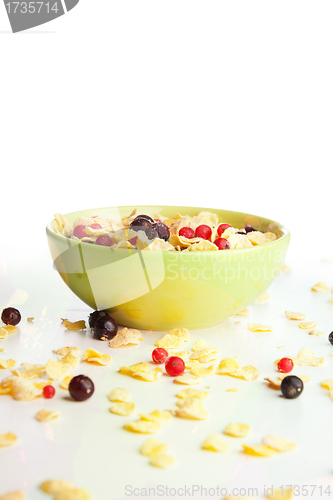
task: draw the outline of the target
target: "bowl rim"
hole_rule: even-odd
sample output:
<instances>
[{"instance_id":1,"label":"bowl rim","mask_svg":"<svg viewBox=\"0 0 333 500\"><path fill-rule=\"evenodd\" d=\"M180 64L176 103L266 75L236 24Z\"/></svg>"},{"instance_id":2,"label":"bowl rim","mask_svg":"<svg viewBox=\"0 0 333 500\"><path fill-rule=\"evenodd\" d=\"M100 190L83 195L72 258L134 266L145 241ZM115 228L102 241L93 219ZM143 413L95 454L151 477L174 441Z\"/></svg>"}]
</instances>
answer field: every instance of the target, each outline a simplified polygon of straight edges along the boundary
<instances>
[{"instance_id":1,"label":"bowl rim","mask_svg":"<svg viewBox=\"0 0 333 500\"><path fill-rule=\"evenodd\" d=\"M130 210L144 208L152 208L158 206L161 208L182 208L186 209L190 208L197 209L200 211L206 211L213 212L217 210L223 210L237 214L244 214L248 216L267 220L272 222L278 224L279 228L283 233L281 237L273 241L250 247L230 249L228 250L228 254L241 251L259 251L259 249L275 245L283 240L290 239L290 232L287 227L272 219L257 215L245 212L241 212L233 210L229 210L218 208L196 207L169 205L163 205L157 204L155 205L128 205L82 209L81 211L91 210L94 211L116 208L126 209L127 208ZM55 233L51 227L51 223L56 219L52 218L46 226L46 233L55 238L61 241L68 240L70 239L65 236ZM99 245L93 245L104 251L109 251L110 247ZM160 252L168 254L171 252L167 250L156 250L153 252L149 252L149 254L159 253ZM71 240L76 242L80 245L88 245L91 249L91 243L73 240ZM199 252L201 254L212 254L212 250L204 250ZM129 248L118 248L117 251L123 251L128 252ZM79 210L62 215L65 217L73 213L77 213L81 210ZM189 254L197 255L197 252L189 252ZM129 249L132 251L137 249ZM180 254L182 252L176 252Z\"/></svg>"}]
</instances>

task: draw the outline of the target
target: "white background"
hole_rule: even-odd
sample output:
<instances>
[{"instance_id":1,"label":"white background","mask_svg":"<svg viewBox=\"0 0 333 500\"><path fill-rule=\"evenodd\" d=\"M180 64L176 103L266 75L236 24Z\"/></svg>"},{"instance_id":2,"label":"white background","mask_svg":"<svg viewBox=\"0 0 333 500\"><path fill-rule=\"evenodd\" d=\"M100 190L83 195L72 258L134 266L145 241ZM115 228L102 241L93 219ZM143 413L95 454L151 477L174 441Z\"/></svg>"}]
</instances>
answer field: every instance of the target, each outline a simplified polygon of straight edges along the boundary
<instances>
[{"instance_id":1,"label":"white background","mask_svg":"<svg viewBox=\"0 0 333 500\"><path fill-rule=\"evenodd\" d=\"M332 198L333 68L332 2L284 1L140 1L82 0L74 10L50 24L12 36L4 5L0 5L1 98L0 119L0 163L1 173L0 214L0 309L10 303L20 308L25 316L36 315L36 326L31 330L22 324L22 343L17 339L8 340L8 354L25 362L29 351L48 360L50 350L69 341L59 329L59 317L66 311L71 320L88 313L88 308L75 299L52 270L45 237L45 226L56 211L63 213L91 207L137 204L195 205L243 211L278 220L291 229L292 237L288 260L295 271L289 282L278 281L271 293L276 305L250 311L254 320L269 323L273 313L275 331L285 337L272 337L274 346L287 343L286 356L307 345L319 355L328 355L327 335L333 326L327 296L313 299L309 287L321 279L333 286L332 267L319 263L320 257L332 256ZM5 456L9 473L2 480L0 492L24 486L33 500L42 498L34 486L51 475L71 478L80 486L86 486L98 500L106 498L104 489L110 484L116 497L122 496L128 475L125 469L129 450L133 450L133 480L143 486L148 480L181 482L189 469L185 452L180 445L174 451L182 465L164 475L160 472L155 476L135 450L141 441L125 435L126 444L118 459L124 468L117 481L110 471L116 465L107 461L113 442L108 436L106 452L100 456L97 444L90 442L93 430L109 424L106 413L84 434L89 443L72 448L76 461L69 456L64 459L63 449L46 448L55 457L46 464L36 453L34 440L24 441ZM315 385L311 393L314 399L299 398L295 406L301 425L290 428L285 406L262 386L259 391L260 404L275 404L274 415L282 415L270 426L261 415L269 415L263 405L261 414L254 405L248 417L254 429L252 442L260 441L262 434L275 431L298 442L298 455L277 459L268 466L252 462L243 479L253 474L260 481L328 482L332 471L329 440L331 403ZM279 352L270 350L269 358L254 335L248 336L245 319L241 326L223 325L211 331L207 341L218 343L219 334L239 331L242 339L233 352L245 357L244 362L260 363L266 376ZM286 323L282 312L289 307L309 312L310 319L322 319L323 338L309 337ZM19 406L12 400L9 407L17 412L13 432L25 427L41 447L46 444L41 429L31 418L39 407ZM66 427L58 423L57 439L64 443L81 417L78 409L75 418L61 401ZM312 433L312 409L321 404L322 434ZM85 449L104 474L92 476L89 461L79 461ZM207 470L214 470L213 458L196 455L200 472L210 460ZM332 376L330 363L316 382ZM191 431L187 430L187 445L196 453ZM114 419L117 450L123 442ZM214 416L219 424L227 423L228 414ZM196 469L188 477L191 483L198 478ZM171 427L164 439L175 439ZM183 422L177 424L180 437L184 431ZM210 485L216 479L213 474L205 478ZM235 471L242 458L235 454ZM213 427L205 427L200 440ZM287 342L297 330L296 340ZM322 454L313 467L319 449ZM234 418L247 418L241 412Z\"/></svg>"}]
</instances>

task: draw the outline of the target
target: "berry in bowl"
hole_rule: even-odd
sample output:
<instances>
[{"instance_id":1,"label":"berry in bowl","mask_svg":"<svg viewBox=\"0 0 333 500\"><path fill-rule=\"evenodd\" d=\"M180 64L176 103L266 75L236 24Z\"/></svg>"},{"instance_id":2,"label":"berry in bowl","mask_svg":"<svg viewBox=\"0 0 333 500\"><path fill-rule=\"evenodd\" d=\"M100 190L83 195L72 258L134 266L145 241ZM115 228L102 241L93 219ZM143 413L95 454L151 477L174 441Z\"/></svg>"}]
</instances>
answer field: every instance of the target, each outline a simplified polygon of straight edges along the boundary
<instances>
[{"instance_id":1,"label":"berry in bowl","mask_svg":"<svg viewBox=\"0 0 333 500\"><path fill-rule=\"evenodd\" d=\"M76 295L93 309L110 313L117 323L135 328L161 330L184 327L192 329L209 327L222 322L254 301L267 289L279 272L285 259L290 237L289 231L278 223L260 216L230 211L197 207L153 206L131 207L127 206L85 210L64 215L56 214L46 229L51 254L55 267L66 284Z\"/></svg>"}]
</instances>

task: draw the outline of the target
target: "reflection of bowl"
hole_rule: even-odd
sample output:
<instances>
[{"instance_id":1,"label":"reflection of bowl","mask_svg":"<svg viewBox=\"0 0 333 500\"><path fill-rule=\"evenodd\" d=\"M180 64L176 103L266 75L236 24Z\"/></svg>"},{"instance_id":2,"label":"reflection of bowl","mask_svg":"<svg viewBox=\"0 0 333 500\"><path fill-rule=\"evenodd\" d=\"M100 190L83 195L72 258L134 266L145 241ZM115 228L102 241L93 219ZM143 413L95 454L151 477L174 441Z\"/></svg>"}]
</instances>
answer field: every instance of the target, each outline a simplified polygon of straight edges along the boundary
<instances>
[{"instance_id":1,"label":"reflection of bowl","mask_svg":"<svg viewBox=\"0 0 333 500\"><path fill-rule=\"evenodd\" d=\"M126 216L136 207L141 213L153 216L158 213L171 218L177 213L193 216L204 210L216 213L220 222L229 222L232 226L242 228L246 222L263 231L270 229L279 233L279 238L275 241L254 247L230 250L194 252L143 251L123 249L114 250L110 248L72 240L56 234L52 229L52 221L46 229L51 254L56 268L66 284L80 299L94 309L108 309L117 322L123 325L144 329L165 330L175 327L184 327L192 329L208 327L222 322L254 301L267 289L277 275L284 261L290 238L289 230L272 221L261 217L243 213L197 207L151 206L127 207L129 206L86 210L64 215L71 222L81 215L90 217L94 215L114 219Z\"/></svg>"}]
</instances>

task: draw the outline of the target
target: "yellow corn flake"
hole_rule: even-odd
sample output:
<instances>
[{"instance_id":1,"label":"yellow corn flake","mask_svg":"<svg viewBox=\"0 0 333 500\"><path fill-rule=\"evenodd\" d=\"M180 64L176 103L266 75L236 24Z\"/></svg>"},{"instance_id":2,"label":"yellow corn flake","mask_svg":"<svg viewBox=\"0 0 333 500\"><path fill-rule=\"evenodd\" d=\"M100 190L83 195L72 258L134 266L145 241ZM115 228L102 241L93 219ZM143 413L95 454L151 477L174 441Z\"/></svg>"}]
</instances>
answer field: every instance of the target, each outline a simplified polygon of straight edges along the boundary
<instances>
[{"instance_id":1,"label":"yellow corn flake","mask_svg":"<svg viewBox=\"0 0 333 500\"><path fill-rule=\"evenodd\" d=\"M333 304L333 296L329 298L329 302Z\"/></svg>"},{"instance_id":2,"label":"yellow corn flake","mask_svg":"<svg viewBox=\"0 0 333 500\"><path fill-rule=\"evenodd\" d=\"M198 361L194 360L191 364L191 371L194 376L201 377L206 377L211 376L215 373L215 369L214 365L210 365L209 367L202 367Z\"/></svg>"},{"instance_id":3,"label":"yellow corn flake","mask_svg":"<svg viewBox=\"0 0 333 500\"><path fill-rule=\"evenodd\" d=\"M267 291L265 292L253 303L258 304L267 303L269 301L270 297L268 292Z\"/></svg>"},{"instance_id":4,"label":"yellow corn flake","mask_svg":"<svg viewBox=\"0 0 333 500\"><path fill-rule=\"evenodd\" d=\"M192 398L206 399L205 398L210 394L206 391L205 391L194 389L189 388L187 389L183 389L182 391L178 392L176 396L181 399Z\"/></svg>"},{"instance_id":5,"label":"yellow corn flake","mask_svg":"<svg viewBox=\"0 0 333 500\"><path fill-rule=\"evenodd\" d=\"M51 351L54 353L61 356L66 356L69 352L76 353L77 357L78 356L80 352L80 349L77 347L66 346L66 347L61 348Z\"/></svg>"},{"instance_id":6,"label":"yellow corn flake","mask_svg":"<svg viewBox=\"0 0 333 500\"><path fill-rule=\"evenodd\" d=\"M183 343L183 339L175 335L165 334L160 340L155 343L155 346L160 347L166 349L173 349L178 347Z\"/></svg>"},{"instance_id":7,"label":"yellow corn flake","mask_svg":"<svg viewBox=\"0 0 333 500\"><path fill-rule=\"evenodd\" d=\"M84 361L105 366L110 364L112 360L112 359L111 355L105 354L101 352L95 350L91 348L88 348L83 352L82 361Z\"/></svg>"},{"instance_id":8,"label":"yellow corn flake","mask_svg":"<svg viewBox=\"0 0 333 500\"><path fill-rule=\"evenodd\" d=\"M192 375L187 373L185 373L175 378L174 381L176 383L187 385L196 385L201 383L202 381L201 377Z\"/></svg>"},{"instance_id":9,"label":"yellow corn flake","mask_svg":"<svg viewBox=\"0 0 333 500\"><path fill-rule=\"evenodd\" d=\"M181 358L185 361L187 361L191 353L189 352L191 351L184 350L186 351L176 352L172 353L173 356L176 356Z\"/></svg>"},{"instance_id":10,"label":"yellow corn flake","mask_svg":"<svg viewBox=\"0 0 333 500\"><path fill-rule=\"evenodd\" d=\"M261 245L267 243L267 240L264 234L259 231L252 231L254 232L247 233L247 237L252 244L252 245L256 246L257 245Z\"/></svg>"},{"instance_id":11,"label":"yellow corn flake","mask_svg":"<svg viewBox=\"0 0 333 500\"><path fill-rule=\"evenodd\" d=\"M21 363L21 367L26 371L29 372L33 371L40 372L44 371L46 366L45 364L35 364L25 363Z\"/></svg>"},{"instance_id":12,"label":"yellow corn flake","mask_svg":"<svg viewBox=\"0 0 333 500\"><path fill-rule=\"evenodd\" d=\"M11 395L12 389L11 387L4 388L0 386L0 395Z\"/></svg>"},{"instance_id":13,"label":"yellow corn flake","mask_svg":"<svg viewBox=\"0 0 333 500\"><path fill-rule=\"evenodd\" d=\"M177 402L177 406L181 409L175 411L174 413L176 417L188 419L203 420L207 419L208 413L201 400L197 398L187 398Z\"/></svg>"},{"instance_id":14,"label":"yellow corn flake","mask_svg":"<svg viewBox=\"0 0 333 500\"><path fill-rule=\"evenodd\" d=\"M58 359L62 364L69 365L72 367L70 368L76 368L80 363L79 355L78 357L75 352L68 352L66 355Z\"/></svg>"},{"instance_id":15,"label":"yellow corn flake","mask_svg":"<svg viewBox=\"0 0 333 500\"><path fill-rule=\"evenodd\" d=\"M281 272L285 274L289 274L291 273L291 269L288 265L284 263L281 268Z\"/></svg>"},{"instance_id":16,"label":"yellow corn flake","mask_svg":"<svg viewBox=\"0 0 333 500\"><path fill-rule=\"evenodd\" d=\"M285 439L277 436L272 435L268 435L262 439L262 444L269 447L278 452L285 452L293 450L296 446L296 444Z\"/></svg>"},{"instance_id":17,"label":"yellow corn flake","mask_svg":"<svg viewBox=\"0 0 333 500\"><path fill-rule=\"evenodd\" d=\"M269 447L264 445L259 445L251 446L245 445L243 444L244 453L254 456L261 456L266 457L274 455L276 451Z\"/></svg>"},{"instance_id":18,"label":"yellow corn flake","mask_svg":"<svg viewBox=\"0 0 333 500\"><path fill-rule=\"evenodd\" d=\"M217 434L212 434L207 437L204 441L202 445L202 449L203 449L216 452L225 452L229 449L229 445L225 442L221 435Z\"/></svg>"},{"instance_id":19,"label":"yellow corn flake","mask_svg":"<svg viewBox=\"0 0 333 500\"><path fill-rule=\"evenodd\" d=\"M151 434L157 432L160 428L160 423L144 420L138 420L136 421L125 424L124 429L134 433Z\"/></svg>"},{"instance_id":20,"label":"yellow corn flake","mask_svg":"<svg viewBox=\"0 0 333 500\"><path fill-rule=\"evenodd\" d=\"M248 434L250 430L250 426L246 424L239 423L235 423L231 422L225 428L223 432L228 435L234 437L246 437Z\"/></svg>"},{"instance_id":21,"label":"yellow corn flake","mask_svg":"<svg viewBox=\"0 0 333 500\"><path fill-rule=\"evenodd\" d=\"M0 360L0 368L4 369L8 369L14 367L16 363L16 361L12 359L7 359L9 360Z\"/></svg>"},{"instance_id":22,"label":"yellow corn flake","mask_svg":"<svg viewBox=\"0 0 333 500\"><path fill-rule=\"evenodd\" d=\"M4 348L0 348L0 352L4 352L6 350Z\"/></svg>"},{"instance_id":23,"label":"yellow corn flake","mask_svg":"<svg viewBox=\"0 0 333 500\"><path fill-rule=\"evenodd\" d=\"M328 286L323 282L318 282L317 284L312 287L312 291L319 293L327 293L329 290Z\"/></svg>"},{"instance_id":24,"label":"yellow corn flake","mask_svg":"<svg viewBox=\"0 0 333 500\"><path fill-rule=\"evenodd\" d=\"M277 239L277 235L276 234L271 232L266 232L268 233L264 233L264 235L266 242L271 242L276 240Z\"/></svg>"},{"instance_id":25,"label":"yellow corn flake","mask_svg":"<svg viewBox=\"0 0 333 500\"><path fill-rule=\"evenodd\" d=\"M40 377L40 372L33 371L29 372L28 371L20 370L19 370L16 369L11 371L12 374L18 377L21 377L25 379L29 380Z\"/></svg>"},{"instance_id":26,"label":"yellow corn flake","mask_svg":"<svg viewBox=\"0 0 333 500\"><path fill-rule=\"evenodd\" d=\"M35 382L33 383L34 387L43 391L44 387L48 385L52 385L53 383L53 382L49 380L50 381L45 381Z\"/></svg>"},{"instance_id":27,"label":"yellow corn flake","mask_svg":"<svg viewBox=\"0 0 333 500\"><path fill-rule=\"evenodd\" d=\"M230 375L236 378L240 378L243 379L247 381L253 381L257 379L260 374L260 372L254 367L250 365L247 365L240 369L238 372L234 372L234 373Z\"/></svg>"},{"instance_id":28,"label":"yellow corn flake","mask_svg":"<svg viewBox=\"0 0 333 500\"><path fill-rule=\"evenodd\" d=\"M157 439L151 438L146 440L143 444L140 449L140 453L145 456L149 457L153 457L161 455L164 455L167 451L169 447L170 446Z\"/></svg>"},{"instance_id":29,"label":"yellow corn flake","mask_svg":"<svg viewBox=\"0 0 333 500\"><path fill-rule=\"evenodd\" d=\"M115 388L109 393L108 398L111 402L127 402L131 401L132 397L130 393L127 389L123 388Z\"/></svg>"},{"instance_id":30,"label":"yellow corn flake","mask_svg":"<svg viewBox=\"0 0 333 500\"><path fill-rule=\"evenodd\" d=\"M320 381L320 385L324 388L329 390L333 390L333 379L326 379L321 382Z\"/></svg>"},{"instance_id":31,"label":"yellow corn flake","mask_svg":"<svg viewBox=\"0 0 333 500\"><path fill-rule=\"evenodd\" d=\"M152 370L143 372L140 371L132 373L132 377L143 381L152 382L158 381L162 374L162 369L161 367L157 367Z\"/></svg>"},{"instance_id":32,"label":"yellow corn flake","mask_svg":"<svg viewBox=\"0 0 333 500\"><path fill-rule=\"evenodd\" d=\"M199 351L207 347L209 347L208 346L205 340L199 339L193 344L192 349L193 352Z\"/></svg>"},{"instance_id":33,"label":"yellow corn flake","mask_svg":"<svg viewBox=\"0 0 333 500\"><path fill-rule=\"evenodd\" d=\"M288 319L297 321L301 321L305 319L306 315L303 313L287 311L285 311L285 313Z\"/></svg>"},{"instance_id":34,"label":"yellow corn flake","mask_svg":"<svg viewBox=\"0 0 333 500\"><path fill-rule=\"evenodd\" d=\"M33 322L35 318L33 317L28 317L27 320L27 322Z\"/></svg>"},{"instance_id":35,"label":"yellow corn flake","mask_svg":"<svg viewBox=\"0 0 333 500\"><path fill-rule=\"evenodd\" d=\"M240 368L238 363L236 359L234 358L224 358L220 363L218 368L216 372L218 374L226 374L228 375L236 371Z\"/></svg>"},{"instance_id":36,"label":"yellow corn flake","mask_svg":"<svg viewBox=\"0 0 333 500\"><path fill-rule=\"evenodd\" d=\"M72 380L73 376L68 376L66 377L61 381L60 386L61 389L68 390L69 388L70 381Z\"/></svg>"},{"instance_id":37,"label":"yellow corn flake","mask_svg":"<svg viewBox=\"0 0 333 500\"><path fill-rule=\"evenodd\" d=\"M0 500L23 500L26 498L24 492L20 490L18 490L16 491L10 492L3 495L0 495Z\"/></svg>"},{"instance_id":38,"label":"yellow corn flake","mask_svg":"<svg viewBox=\"0 0 333 500\"><path fill-rule=\"evenodd\" d=\"M249 314L249 310L250 309L246 308L242 310L237 313L236 314L236 315L241 316L248 316Z\"/></svg>"},{"instance_id":39,"label":"yellow corn flake","mask_svg":"<svg viewBox=\"0 0 333 500\"><path fill-rule=\"evenodd\" d=\"M144 340L140 331L135 329L127 328L126 327L118 331L118 332L115 337L114 337L110 340L109 345L112 348L116 348L121 347L127 345L138 345L140 341Z\"/></svg>"},{"instance_id":40,"label":"yellow corn flake","mask_svg":"<svg viewBox=\"0 0 333 500\"><path fill-rule=\"evenodd\" d=\"M272 500L291 500L293 497L293 490L294 489L289 486L287 486L283 488L281 487L277 489L273 489L272 494L268 493L266 493L266 495L267 499Z\"/></svg>"},{"instance_id":41,"label":"yellow corn flake","mask_svg":"<svg viewBox=\"0 0 333 500\"><path fill-rule=\"evenodd\" d=\"M118 402L111 407L109 411L114 414L116 414L122 416L128 416L133 412L135 408L135 404L131 402Z\"/></svg>"},{"instance_id":42,"label":"yellow corn flake","mask_svg":"<svg viewBox=\"0 0 333 500\"><path fill-rule=\"evenodd\" d=\"M12 395L15 400L24 401L29 401L34 399L42 394L42 389L38 389L34 384L27 380L23 379L19 377L13 377L12 382Z\"/></svg>"},{"instance_id":43,"label":"yellow corn flake","mask_svg":"<svg viewBox=\"0 0 333 500\"><path fill-rule=\"evenodd\" d=\"M80 488L72 488L74 489L67 490L63 490L59 493L56 496L54 500L90 500L91 498L90 494L84 489Z\"/></svg>"},{"instance_id":44,"label":"yellow corn flake","mask_svg":"<svg viewBox=\"0 0 333 500\"><path fill-rule=\"evenodd\" d=\"M272 332L273 330L273 328L267 325L258 324L252 323L248 323L248 329L252 332Z\"/></svg>"},{"instance_id":45,"label":"yellow corn flake","mask_svg":"<svg viewBox=\"0 0 333 500\"><path fill-rule=\"evenodd\" d=\"M185 328L175 328L166 333L173 336L175 336L181 339L185 342L189 341L191 338L189 331Z\"/></svg>"},{"instance_id":46,"label":"yellow corn flake","mask_svg":"<svg viewBox=\"0 0 333 500\"><path fill-rule=\"evenodd\" d=\"M4 395L11 394L12 390L12 379L15 377L7 377L0 382L0 395Z\"/></svg>"},{"instance_id":47,"label":"yellow corn flake","mask_svg":"<svg viewBox=\"0 0 333 500\"><path fill-rule=\"evenodd\" d=\"M299 324L299 328L304 329L311 329L315 327L318 323L319 322L303 322Z\"/></svg>"},{"instance_id":48,"label":"yellow corn flake","mask_svg":"<svg viewBox=\"0 0 333 500\"><path fill-rule=\"evenodd\" d=\"M43 492L48 493L52 495L56 495L65 490L72 490L73 486L71 482L62 480L47 480L49 481L44 481L40 486L40 488Z\"/></svg>"},{"instance_id":49,"label":"yellow corn flake","mask_svg":"<svg viewBox=\"0 0 333 500\"><path fill-rule=\"evenodd\" d=\"M72 367L70 364L66 364L50 359L46 364L45 370L46 369L47 376L52 380L59 380L64 378L69 375L70 371L71 371Z\"/></svg>"},{"instance_id":50,"label":"yellow corn flake","mask_svg":"<svg viewBox=\"0 0 333 500\"><path fill-rule=\"evenodd\" d=\"M60 318L62 319L62 324L69 330L73 330L77 331L86 329L86 325L84 320L80 320L75 322L70 322L69 320Z\"/></svg>"},{"instance_id":51,"label":"yellow corn flake","mask_svg":"<svg viewBox=\"0 0 333 500\"><path fill-rule=\"evenodd\" d=\"M55 419L59 417L60 413L61 412L55 411L50 411L46 409L44 409L37 412L36 417L37 420L41 422L47 422Z\"/></svg>"},{"instance_id":52,"label":"yellow corn flake","mask_svg":"<svg viewBox=\"0 0 333 500\"><path fill-rule=\"evenodd\" d=\"M217 349L211 348L207 348L199 351L194 352L190 357L191 360L196 360L200 362L201 363L205 363L216 360L216 355L219 350Z\"/></svg>"},{"instance_id":53,"label":"yellow corn flake","mask_svg":"<svg viewBox=\"0 0 333 500\"><path fill-rule=\"evenodd\" d=\"M149 364L141 362L142 363L137 363L130 366L124 366L119 368L119 372L126 375L131 375L136 372L146 372L150 370L151 368Z\"/></svg>"},{"instance_id":54,"label":"yellow corn flake","mask_svg":"<svg viewBox=\"0 0 333 500\"><path fill-rule=\"evenodd\" d=\"M142 420L147 421L155 422L161 425L163 425L167 423L171 420L171 416L169 411L164 411L156 410L148 414L141 414L139 415Z\"/></svg>"},{"instance_id":55,"label":"yellow corn flake","mask_svg":"<svg viewBox=\"0 0 333 500\"><path fill-rule=\"evenodd\" d=\"M319 331L315 331L315 335L319 337L321 337L325 334L324 333Z\"/></svg>"},{"instance_id":56,"label":"yellow corn flake","mask_svg":"<svg viewBox=\"0 0 333 500\"><path fill-rule=\"evenodd\" d=\"M227 392L238 392L238 389L234 388L230 388L225 391Z\"/></svg>"},{"instance_id":57,"label":"yellow corn flake","mask_svg":"<svg viewBox=\"0 0 333 500\"><path fill-rule=\"evenodd\" d=\"M313 352L309 349L308 348L304 348L299 351L299 352L295 361L297 365L302 366L319 366L323 365L324 361L324 358L315 356Z\"/></svg>"},{"instance_id":58,"label":"yellow corn flake","mask_svg":"<svg viewBox=\"0 0 333 500\"><path fill-rule=\"evenodd\" d=\"M159 455L151 458L149 462L150 465L159 468L164 469L174 465L175 461L172 456L166 455Z\"/></svg>"},{"instance_id":59,"label":"yellow corn flake","mask_svg":"<svg viewBox=\"0 0 333 500\"><path fill-rule=\"evenodd\" d=\"M5 447L13 445L18 439L16 435L10 432L9 432L5 434L0 434L0 447Z\"/></svg>"},{"instance_id":60,"label":"yellow corn flake","mask_svg":"<svg viewBox=\"0 0 333 500\"><path fill-rule=\"evenodd\" d=\"M231 249L243 248L252 247L252 244L247 235L233 234L228 237L229 244Z\"/></svg>"},{"instance_id":61,"label":"yellow corn flake","mask_svg":"<svg viewBox=\"0 0 333 500\"><path fill-rule=\"evenodd\" d=\"M13 333L17 330L17 326L7 325L5 326L0 327L0 339L4 339L8 337L7 336Z\"/></svg>"}]
</instances>

